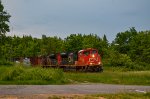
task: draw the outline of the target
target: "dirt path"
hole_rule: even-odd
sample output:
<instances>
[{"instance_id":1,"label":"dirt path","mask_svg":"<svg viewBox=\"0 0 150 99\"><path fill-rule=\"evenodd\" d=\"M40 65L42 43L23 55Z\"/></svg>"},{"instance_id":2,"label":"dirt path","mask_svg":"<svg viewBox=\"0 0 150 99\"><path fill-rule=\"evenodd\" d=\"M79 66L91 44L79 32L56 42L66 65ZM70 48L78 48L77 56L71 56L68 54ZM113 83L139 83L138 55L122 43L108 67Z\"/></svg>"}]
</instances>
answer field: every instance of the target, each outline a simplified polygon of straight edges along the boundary
<instances>
[{"instance_id":1,"label":"dirt path","mask_svg":"<svg viewBox=\"0 0 150 99\"><path fill-rule=\"evenodd\" d=\"M23 96L28 96L28 98L32 96L37 97L41 97L45 96L45 97L50 94L57 94L61 95L68 94L92 94L109 93L116 93L133 92L138 92L143 93L150 92L150 86L144 86L126 85L121 85L103 84L81 84L79 85L0 85L0 99L6 98L6 96L10 96L10 94L12 98L14 95L14 99L18 96L22 97Z\"/></svg>"}]
</instances>

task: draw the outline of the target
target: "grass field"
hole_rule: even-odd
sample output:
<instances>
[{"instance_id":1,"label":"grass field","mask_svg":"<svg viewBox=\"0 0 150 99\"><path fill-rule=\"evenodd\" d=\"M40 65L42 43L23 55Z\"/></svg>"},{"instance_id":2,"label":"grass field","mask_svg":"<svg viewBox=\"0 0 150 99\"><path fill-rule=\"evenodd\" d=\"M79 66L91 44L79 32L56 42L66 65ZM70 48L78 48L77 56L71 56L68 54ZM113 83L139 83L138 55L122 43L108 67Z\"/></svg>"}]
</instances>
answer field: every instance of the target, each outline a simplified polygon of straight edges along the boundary
<instances>
[{"instance_id":1,"label":"grass field","mask_svg":"<svg viewBox=\"0 0 150 99\"><path fill-rule=\"evenodd\" d=\"M86 83L100 83L115 84L119 84L138 85L150 85L150 71L128 71L122 72L124 71L117 69L119 68L111 68L109 67L105 68L104 72L100 73L96 73L74 72L63 72L62 70L58 69L48 69L28 67L18 66L10 66L8 67L4 66L0 66L0 84L28 84L33 84L37 85L46 84L67 84Z\"/></svg>"},{"instance_id":2,"label":"grass field","mask_svg":"<svg viewBox=\"0 0 150 99\"><path fill-rule=\"evenodd\" d=\"M105 71L102 73L73 73L69 72L71 73L66 73L64 74L66 78L70 80L70 82L75 83L101 83L114 84L118 84L133 85L150 85L150 71L136 71L132 72L134 71L124 72L115 72Z\"/></svg>"},{"instance_id":3,"label":"grass field","mask_svg":"<svg viewBox=\"0 0 150 99\"><path fill-rule=\"evenodd\" d=\"M40 67L36 68L31 67L15 66L6 67L2 66L4 67L0 67L0 84L28 84L26 85L31 84L36 84L34 85L44 84L64 84L66 80L65 81L64 72L62 70L58 69L48 69L38 68Z\"/></svg>"},{"instance_id":4,"label":"grass field","mask_svg":"<svg viewBox=\"0 0 150 99\"><path fill-rule=\"evenodd\" d=\"M49 96L49 98L47 99L67 99L65 98L70 99L150 99L150 93L142 94L144 93L122 93L118 94L104 94L90 95L55 95Z\"/></svg>"}]
</instances>

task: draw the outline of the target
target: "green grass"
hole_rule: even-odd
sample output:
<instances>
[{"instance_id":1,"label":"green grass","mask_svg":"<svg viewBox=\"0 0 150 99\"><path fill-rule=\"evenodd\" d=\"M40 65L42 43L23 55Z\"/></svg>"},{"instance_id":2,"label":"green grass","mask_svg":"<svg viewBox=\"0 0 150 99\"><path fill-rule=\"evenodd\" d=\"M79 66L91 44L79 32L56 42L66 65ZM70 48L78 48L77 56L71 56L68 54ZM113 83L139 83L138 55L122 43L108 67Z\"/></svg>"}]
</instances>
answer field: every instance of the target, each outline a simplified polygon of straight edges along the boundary
<instances>
[{"instance_id":1,"label":"green grass","mask_svg":"<svg viewBox=\"0 0 150 99\"><path fill-rule=\"evenodd\" d=\"M75 83L86 83L84 82L91 83L102 83L113 84L117 84L134 85L150 85L150 71L124 71L124 69L123 68L113 67L105 67L104 70L104 72L100 73L92 73L76 72L78 73L74 72L66 72L64 75L70 82Z\"/></svg>"},{"instance_id":2,"label":"green grass","mask_svg":"<svg viewBox=\"0 0 150 99\"><path fill-rule=\"evenodd\" d=\"M97 97L103 97L105 99L150 99L150 93L123 93L119 94L102 94L96 95L92 95L90 96Z\"/></svg>"},{"instance_id":3,"label":"green grass","mask_svg":"<svg viewBox=\"0 0 150 99\"><path fill-rule=\"evenodd\" d=\"M65 83L65 79L63 75L64 74L62 70L58 69L48 69L50 68L44 69L39 67L35 68L30 67L26 68L28 67L18 66L12 66L10 67L0 67L0 84L61 84Z\"/></svg>"},{"instance_id":4,"label":"green grass","mask_svg":"<svg viewBox=\"0 0 150 99\"><path fill-rule=\"evenodd\" d=\"M68 73L64 73L66 74L64 75L66 78L70 80L70 82L75 83L73 82L78 83L82 83L86 82L91 83L101 83L114 84L118 84L133 85L150 85L150 71L140 71L134 72L136 71L132 72L133 71L125 72L115 72L105 71L102 73L70 73L72 72Z\"/></svg>"},{"instance_id":5,"label":"green grass","mask_svg":"<svg viewBox=\"0 0 150 99\"><path fill-rule=\"evenodd\" d=\"M90 95L55 95L49 96L49 98L47 99L67 99L65 98L70 99L150 99L150 93L145 93L147 94L141 93L121 93L119 94L104 94Z\"/></svg>"},{"instance_id":6,"label":"green grass","mask_svg":"<svg viewBox=\"0 0 150 99\"><path fill-rule=\"evenodd\" d=\"M97 73L73 72L63 72L63 71L59 69L55 69L45 68L46 69L36 67L36 68L31 67L15 66L7 66L9 67L4 66L0 66L0 84L28 84L26 85L34 84L38 85L45 84L43 85L50 84L67 84L86 83L99 83L116 84L135 85L150 85L150 71L123 71L121 70L123 69L106 67L102 73Z\"/></svg>"}]
</instances>

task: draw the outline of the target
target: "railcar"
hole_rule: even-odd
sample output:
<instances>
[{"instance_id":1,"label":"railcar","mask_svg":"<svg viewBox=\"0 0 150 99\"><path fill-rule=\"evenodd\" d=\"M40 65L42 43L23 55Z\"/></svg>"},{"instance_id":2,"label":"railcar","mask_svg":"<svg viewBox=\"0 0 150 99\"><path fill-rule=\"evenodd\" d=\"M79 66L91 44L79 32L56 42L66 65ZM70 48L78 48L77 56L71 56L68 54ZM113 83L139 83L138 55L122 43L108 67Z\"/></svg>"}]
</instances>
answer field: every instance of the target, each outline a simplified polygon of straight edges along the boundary
<instances>
[{"instance_id":1,"label":"railcar","mask_svg":"<svg viewBox=\"0 0 150 99\"><path fill-rule=\"evenodd\" d=\"M86 49L80 50L76 52L70 52L60 53L52 54L48 56L42 57L41 61L41 65L44 69L45 67L62 68L64 70L68 70L85 71L91 71L96 72L103 71L103 66L100 54L99 54L97 49L92 48L88 48Z\"/></svg>"}]
</instances>

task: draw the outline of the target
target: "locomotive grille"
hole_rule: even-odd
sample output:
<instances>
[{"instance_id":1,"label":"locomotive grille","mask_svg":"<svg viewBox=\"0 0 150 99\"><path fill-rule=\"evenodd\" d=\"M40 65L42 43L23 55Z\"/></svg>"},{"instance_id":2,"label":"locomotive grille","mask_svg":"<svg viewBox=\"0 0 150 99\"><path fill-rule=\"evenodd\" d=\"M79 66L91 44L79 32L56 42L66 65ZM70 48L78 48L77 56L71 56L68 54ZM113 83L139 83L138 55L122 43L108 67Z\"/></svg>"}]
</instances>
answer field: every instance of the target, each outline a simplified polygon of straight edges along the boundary
<instances>
[{"instance_id":1,"label":"locomotive grille","mask_svg":"<svg viewBox=\"0 0 150 99\"><path fill-rule=\"evenodd\" d=\"M89 58L89 61L92 62L97 61L97 59L95 58Z\"/></svg>"}]
</instances>

